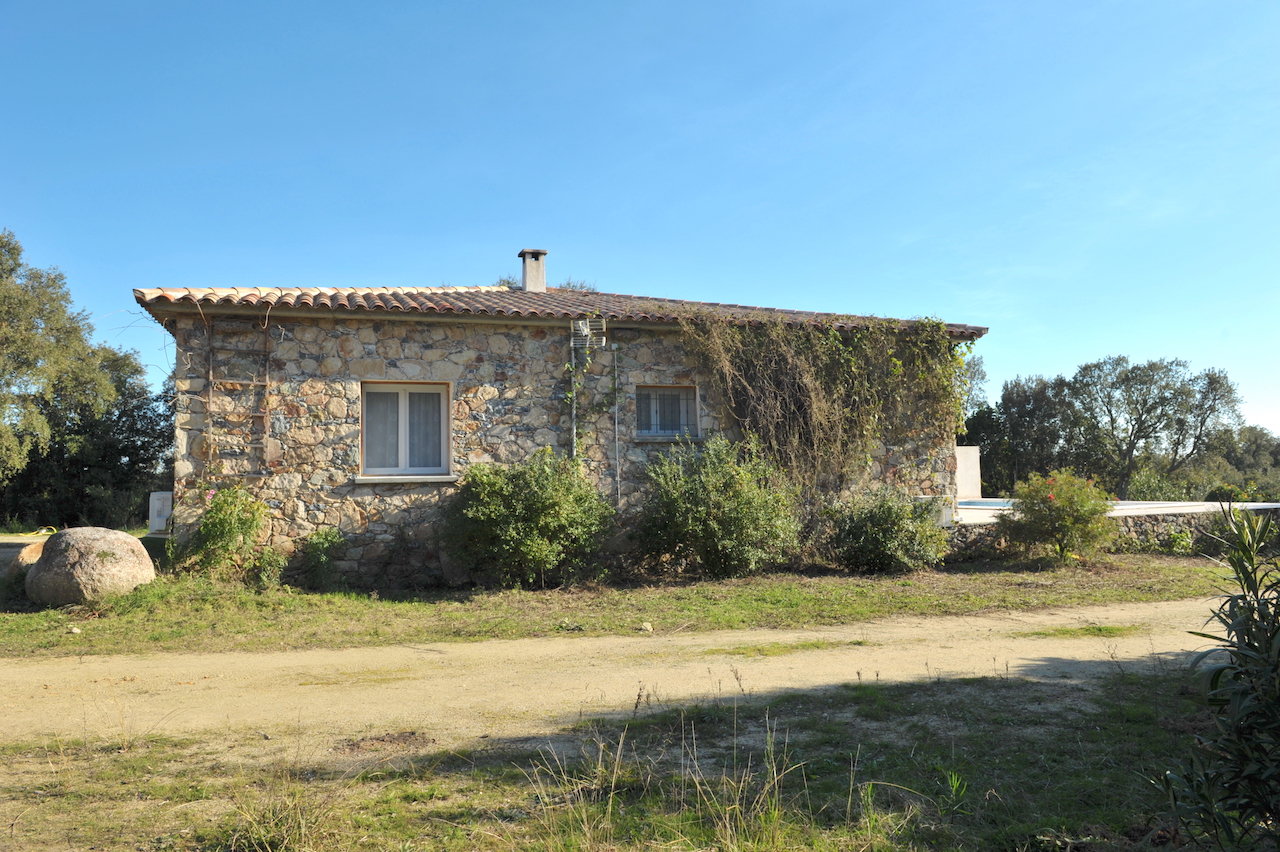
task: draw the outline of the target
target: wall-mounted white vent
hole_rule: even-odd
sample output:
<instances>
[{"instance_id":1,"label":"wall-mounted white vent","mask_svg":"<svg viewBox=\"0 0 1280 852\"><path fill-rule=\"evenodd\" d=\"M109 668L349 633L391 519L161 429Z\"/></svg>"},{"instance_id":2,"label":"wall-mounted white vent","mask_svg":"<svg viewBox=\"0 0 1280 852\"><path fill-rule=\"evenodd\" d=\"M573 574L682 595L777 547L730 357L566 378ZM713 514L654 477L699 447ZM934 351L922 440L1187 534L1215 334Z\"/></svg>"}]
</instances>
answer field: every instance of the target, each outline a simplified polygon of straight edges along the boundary
<instances>
[{"instance_id":1,"label":"wall-mounted white vent","mask_svg":"<svg viewBox=\"0 0 1280 852\"><path fill-rule=\"evenodd\" d=\"M606 327L604 318L588 318L571 320L571 345L573 349L581 351L591 348L602 348L605 343L605 333Z\"/></svg>"}]
</instances>

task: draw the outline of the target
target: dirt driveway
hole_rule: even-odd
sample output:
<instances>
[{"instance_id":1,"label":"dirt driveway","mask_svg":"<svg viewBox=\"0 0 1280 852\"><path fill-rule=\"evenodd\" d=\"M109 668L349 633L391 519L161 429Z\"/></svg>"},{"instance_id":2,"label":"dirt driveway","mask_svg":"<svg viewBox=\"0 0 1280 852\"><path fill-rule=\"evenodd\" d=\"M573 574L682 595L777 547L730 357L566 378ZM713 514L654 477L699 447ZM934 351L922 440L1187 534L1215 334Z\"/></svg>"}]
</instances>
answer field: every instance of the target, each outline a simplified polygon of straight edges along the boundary
<instances>
[{"instance_id":1,"label":"dirt driveway","mask_svg":"<svg viewBox=\"0 0 1280 852\"><path fill-rule=\"evenodd\" d=\"M474 747L489 738L516 741L544 739L581 718L632 713L638 702L646 708L864 681L902 682L921 679L1000 675L1042 679L1081 679L1103 672L1180 662L1203 642L1185 631L1203 628L1212 603L1200 600L1009 613L975 617L899 618L845 627L808 630L764 630L595 638L554 638L267 653L169 654L0 661L0 741L22 741L56 736L102 738L133 737L148 733L295 736L330 740L376 732L417 730L444 748ZM1120 637L1036 637L1023 634L1092 625L1137 626Z\"/></svg>"}]
</instances>

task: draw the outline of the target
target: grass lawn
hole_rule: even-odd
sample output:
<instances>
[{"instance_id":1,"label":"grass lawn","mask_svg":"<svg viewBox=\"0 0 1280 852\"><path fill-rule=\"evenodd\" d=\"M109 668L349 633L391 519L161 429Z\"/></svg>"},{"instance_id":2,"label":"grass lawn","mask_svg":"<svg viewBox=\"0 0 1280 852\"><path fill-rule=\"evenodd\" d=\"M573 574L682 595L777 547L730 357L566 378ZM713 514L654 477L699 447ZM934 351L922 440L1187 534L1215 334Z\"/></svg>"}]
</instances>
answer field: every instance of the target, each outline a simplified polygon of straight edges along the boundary
<instances>
[{"instance_id":1,"label":"grass lawn","mask_svg":"<svg viewBox=\"0 0 1280 852\"><path fill-rule=\"evenodd\" d=\"M790 628L853 623L888 616L918 614L967 614L985 611L1207 597L1216 593L1220 569L1205 559L1149 555L1115 555L1091 565L1066 567L1037 563L977 562L893 577L775 574L737 580L626 587L604 586L542 591L473 590L433 591L400 601L357 594L313 594L281 588L257 592L193 577L165 577L93 609L25 611L22 600L0 609L0 656L22 657L169 651L202 652L352 647L406 642L505 639L555 634L578 635L632 634L646 621L658 632L759 628Z\"/></svg>"},{"instance_id":2,"label":"grass lawn","mask_svg":"<svg viewBox=\"0 0 1280 852\"><path fill-rule=\"evenodd\" d=\"M481 751L441 752L419 731L363 730L318 748L304 730L272 737L231 729L180 739L121 731L91 739L0 743L0 846L17 850L85 848L228 852L256 849L482 850L844 850L894 852L925 850L1109 850L1155 848L1164 827L1162 793L1147 780L1177 766L1209 721L1178 670L1156 669L1086 681L1037 682L995 677L893 685L862 681L828 689L731 698L613 721L588 721L557 734L555 751L529 752L527 744L489 740ZM434 592L403 600L274 589L258 593L191 577L166 577L95 609L27 611L22 600L0 613L0 657L167 651L263 650L559 635L631 634L648 621L656 632L843 624L902 614L960 614L994 610L1207 597L1216 594L1221 570L1203 559L1123 554L1089 566L981 562L892 577L778 574L730 581L526 592L475 590ZM766 643L744 651L768 656L788 650Z\"/></svg>"}]
</instances>

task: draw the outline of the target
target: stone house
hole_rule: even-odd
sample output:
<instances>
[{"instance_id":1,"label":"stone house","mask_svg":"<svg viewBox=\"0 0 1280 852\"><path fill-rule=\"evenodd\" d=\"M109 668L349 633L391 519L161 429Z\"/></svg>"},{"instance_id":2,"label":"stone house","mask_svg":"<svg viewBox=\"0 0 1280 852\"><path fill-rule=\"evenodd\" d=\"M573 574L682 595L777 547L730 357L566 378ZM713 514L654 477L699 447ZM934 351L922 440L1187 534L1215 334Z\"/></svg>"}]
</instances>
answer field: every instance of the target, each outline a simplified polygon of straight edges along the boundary
<instances>
[{"instance_id":1,"label":"stone house","mask_svg":"<svg viewBox=\"0 0 1280 852\"><path fill-rule=\"evenodd\" d=\"M700 440L727 427L710 384L686 358L678 323L680 309L710 310L732 321L764 312L798 323L833 320L834 315L696 303L546 287L544 250L524 250L521 286L414 288L166 288L134 291L136 300L173 335L176 345L175 525L191 522L202 489L228 481L244 481L271 509L270 545L286 550L319 527L337 526L350 545L341 568L352 584L395 588L453 580L433 544L432 519L471 463L518 461L544 446L573 454L623 513L636 508L644 464L678 440ZM874 475L919 494L956 494L954 436L947 435L912 446L878 448ZM948 325L953 340L973 340L987 331L982 327Z\"/></svg>"}]
</instances>

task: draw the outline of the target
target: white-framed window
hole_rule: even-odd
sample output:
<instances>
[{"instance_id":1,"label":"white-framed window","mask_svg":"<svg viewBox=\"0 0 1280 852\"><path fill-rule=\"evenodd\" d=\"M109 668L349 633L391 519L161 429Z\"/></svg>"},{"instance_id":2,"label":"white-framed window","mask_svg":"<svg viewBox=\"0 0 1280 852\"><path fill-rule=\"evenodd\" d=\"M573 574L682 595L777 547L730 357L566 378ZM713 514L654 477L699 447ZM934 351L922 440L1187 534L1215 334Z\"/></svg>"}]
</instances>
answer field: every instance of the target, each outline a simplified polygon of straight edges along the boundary
<instances>
[{"instance_id":1,"label":"white-framed window","mask_svg":"<svg viewBox=\"0 0 1280 852\"><path fill-rule=\"evenodd\" d=\"M697 394L696 388L687 386L636 386L637 434L642 437L698 437Z\"/></svg>"},{"instance_id":2,"label":"white-framed window","mask_svg":"<svg viewBox=\"0 0 1280 852\"><path fill-rule=\"evenodd\" d=\"M366 475L442 475L448 473L449 459L448 442L449 386L444 384L410 383L366 383L362 385L361 404L362 473Z\"/></svg>"}]
</instances>

